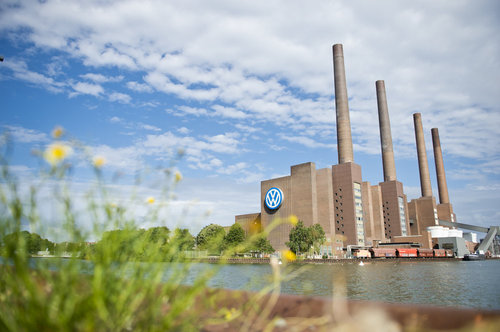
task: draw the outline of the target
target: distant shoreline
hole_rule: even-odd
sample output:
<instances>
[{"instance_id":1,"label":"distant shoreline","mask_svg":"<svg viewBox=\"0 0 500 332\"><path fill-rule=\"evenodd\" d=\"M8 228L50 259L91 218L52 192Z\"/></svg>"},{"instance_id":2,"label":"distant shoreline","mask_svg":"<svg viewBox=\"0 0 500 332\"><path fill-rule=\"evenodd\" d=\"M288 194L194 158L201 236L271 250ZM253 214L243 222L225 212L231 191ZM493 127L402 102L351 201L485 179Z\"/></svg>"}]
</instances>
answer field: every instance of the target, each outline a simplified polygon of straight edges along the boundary
<instances>
[{"instance_id":1,"label":"distant shoreline","mask_svg":"<svg viewBox=\"0 0 500 332\"><path fill-rule=\"evenodd\" d=\"M360 263L361 261L365 264L376 263L405 262L439 262L462 261L462 258L447 257L449 258L377 258L355 259L298 259L290 263L293 264L332 264L355 263ZM189 260L195 262L219 264L217 263L240 264L270 264L270 258L230 258L226 259L214 258L203 258L201 259L195 259ZM500 258L488 258L485 260L499 260Z\"/></svg>"}]
</instances>

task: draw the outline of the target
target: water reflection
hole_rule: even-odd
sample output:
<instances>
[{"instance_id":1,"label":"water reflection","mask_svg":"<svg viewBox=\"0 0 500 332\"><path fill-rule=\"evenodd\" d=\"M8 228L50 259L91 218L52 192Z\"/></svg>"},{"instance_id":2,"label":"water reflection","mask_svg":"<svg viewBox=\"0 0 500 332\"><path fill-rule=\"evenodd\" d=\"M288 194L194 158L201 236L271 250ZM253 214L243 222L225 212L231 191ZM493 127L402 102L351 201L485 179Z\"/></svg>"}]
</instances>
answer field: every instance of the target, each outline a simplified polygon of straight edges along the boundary
<instances>
[{"instance_id":1,"label":"water reflection","mask_svg":"<svg viewBox=\"0 0 500 332\"><path fill-rule=\"evenodd\" d=\"M340 264L295 265L287 266L287 273L296 272L304 268L303 273L293 279L282 283L281 292L289 294L322 296L331 297L333 293L333 287L341 287L337 282L343 279L348 299L372 300L399 303L430 304L450 306L461 306L494 309L500 309L500 289L498 283L500 272L500 261L463 262L459 261L441 262L370 262L360 267L356 262ZM217 274L209 283L210 287L237 289L243 289L257 291L272 280L272 271L270 265L226 265L221 267ZM201 268L203 263L197 267Z\"/></svg>"},{"instance_id":2,"label":"water reflection","mask_svg":"<svg viewBox=\"0 0 500 332\"><path fill-rule=\"evenodd\" d=\"M398 261L368 262L362 267L355 261L347 263L327 264L291 265L284 267L282 273L286 275L299 274L294 279L285 281L281 285L281 293L331 297L335 287L342 287L349 299L370 300L399 303L428 304L451 306L458 306L500 310L500 260L487 260L470 262L456 261L442 262L430 261L426 262ZM187 264L179 263L157 263L165 272L163 280L167 281L178 269L186 269L187 273L181 283L193 284L196 279L210 271L215 275L208 282L208 287L258 291L272 283L273 278L271 266L267 264L249 264L219 265L200 263ZM63 260L55 258L37 258L30 261L33 267L43 267L49 270L58 270L60 264L77 264L81 273L88 274L93 273L93 264L87 261ZM152 263L126 263L131 274L138 265ZM0 264L6 264L1 258Z\"/></svg>"}]
</instances>

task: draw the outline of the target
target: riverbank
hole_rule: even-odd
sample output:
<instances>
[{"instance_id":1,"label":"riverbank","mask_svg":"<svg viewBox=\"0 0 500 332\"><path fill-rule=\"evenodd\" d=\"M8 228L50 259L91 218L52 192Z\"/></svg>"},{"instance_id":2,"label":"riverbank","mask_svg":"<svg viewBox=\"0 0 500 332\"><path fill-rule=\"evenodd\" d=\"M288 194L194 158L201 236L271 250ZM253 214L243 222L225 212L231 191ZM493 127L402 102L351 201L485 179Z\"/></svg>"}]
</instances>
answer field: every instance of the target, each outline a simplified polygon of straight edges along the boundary
<instances>
[{"instance_id":1,"label":"riverbank","mask_svg":"<svg viewBox=\"0 0 500 332\"><path fill-rule=\"evenodd\" d=\"M255 301L255 293L238 291L212 289L206 291L205 298L212 298L217 307L230 308L239 308L241 314L228 321L221 321L217 324L205 326L202 331L237 331L247 324L253 330L260 331L270 327L271 322L273 331L307 330L305 331L338 329L347 331L354 330L366 331L370 330L389 331L437 331L441 330L452 331L497 331L500 326L500 310L484 310L461 308L454 308L425 305L398 304L370 301L348 300L341 298L325 298L309 296L301 296L281 294L275 297L270 293ZM243 304L249 302L254 302L253 306L259 308L270 308L262 318L262 309L255 313L249 308L245 308Z\"/></svg>"},{"instance_id":2,"label":"riverbank","mask_svg":"<svg viewBox=\"0 0 500 332\"><path fill-rule=\"evenodd\" d=\"M413 258L403 257L401 258L377 258L355 259L297 259L292 262L295 264L334 264L357 263L363 262L363 264L391 262L439 262L462 261L462 258L447 257L439 258ZM193 262L217 264L221 263L232 264L270 264L270 258L229 258L210 257L206 258L191 259ZM500 258L488 258L485 260L500 260Z\"/></svg>"}]
</instances>

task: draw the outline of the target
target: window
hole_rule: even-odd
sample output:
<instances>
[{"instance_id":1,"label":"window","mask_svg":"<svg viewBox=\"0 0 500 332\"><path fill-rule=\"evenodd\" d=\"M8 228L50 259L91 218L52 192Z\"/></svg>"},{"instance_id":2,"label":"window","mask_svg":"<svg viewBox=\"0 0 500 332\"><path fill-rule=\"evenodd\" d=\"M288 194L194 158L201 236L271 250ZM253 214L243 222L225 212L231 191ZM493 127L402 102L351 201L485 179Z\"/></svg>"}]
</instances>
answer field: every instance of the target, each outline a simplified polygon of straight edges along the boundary
<instances>
[{"instance_id":1,"label":"window","mask_svg":"<svg viewBox=\"0 0 500 332\"><path fill-rule=\"evenodd\" d=\"M402 197L398 197L398 204L400 212L400 217L401 231L401 235L403 236L407 236L406 221L404 207L404 201Z\"/></svg>"}]
</instances>

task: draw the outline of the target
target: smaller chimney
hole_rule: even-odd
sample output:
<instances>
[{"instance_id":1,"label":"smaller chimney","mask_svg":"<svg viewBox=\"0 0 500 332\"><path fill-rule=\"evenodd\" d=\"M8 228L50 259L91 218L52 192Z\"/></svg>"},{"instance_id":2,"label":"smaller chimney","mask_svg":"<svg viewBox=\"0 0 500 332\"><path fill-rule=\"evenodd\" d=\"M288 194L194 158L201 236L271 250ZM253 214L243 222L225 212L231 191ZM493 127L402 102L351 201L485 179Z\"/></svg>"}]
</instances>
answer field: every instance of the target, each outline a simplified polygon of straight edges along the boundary
<instances>
[{"instance_id":1,"label":"smaller chimney","mask_svg":"<svg viewBox=\"0 0 500 332\"><path fill-rule=\"evenodd\" d=\"M336 44L332 46L333 53L334 75L335 98L336 112L337 142L338 158L339 164L354 162L349 111L344 62L343 48L342 44Z\"/></svg>"},{"instance_id":2,"label":"smaller chimney","mask_svg":"<svg viewBox=\"0 0 500 332\"><path fill-rule=\"evenodd\" d=\"M396 180L396 171L394 157L393 147L390 124L387 102L385 87L385 84L383 80L378 80L376 83L376 88L378 108L379 124L381 144L384 177L384 181L392 181Z\"/></svg>"},{"instance_id":3,"label":"smaller chimney","mask_svg":"<svg viewBox=\"0 0 500 332\"><path fill-rule=\"evenodd\" d=\"M425 143L423 128L420 113L413 113L416 142L417 152L419 167L422 197L428 197L432 196L432 191L428 164Z\"/></svg>"},{"instance_id":4,"label":"smaller chimney","mask_svg":"<svg viewBox=\"0 0 500 332\"><path fill-rule=\"evenodd\" d=\"M438 187L439 195L439 200L441 204L449 203L449 198L445 173L444 167L443 158L439 135L438 128L432 128L431 130L432 136L434 155Z\"/></svg>"}]
</instances>

